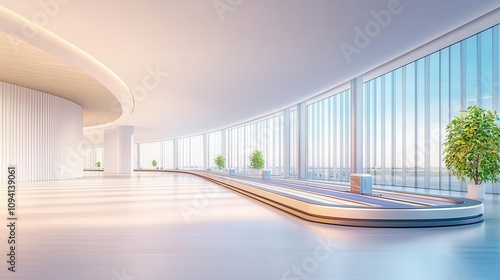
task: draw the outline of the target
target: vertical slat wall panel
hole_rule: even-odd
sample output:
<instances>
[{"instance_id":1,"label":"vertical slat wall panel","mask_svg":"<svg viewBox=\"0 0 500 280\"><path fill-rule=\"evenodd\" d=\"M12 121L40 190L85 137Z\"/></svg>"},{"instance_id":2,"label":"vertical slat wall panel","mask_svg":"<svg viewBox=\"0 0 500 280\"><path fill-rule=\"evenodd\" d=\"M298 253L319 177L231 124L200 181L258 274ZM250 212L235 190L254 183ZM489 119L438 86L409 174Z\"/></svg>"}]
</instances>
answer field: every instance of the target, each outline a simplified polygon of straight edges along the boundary
<instances>
[{"instance_id":1,"label":"vertical slat wall panel","mask_svg":"<svg viewBox=\"0 0 500 280\"><path fill-rule=\"evenodd\" d=\"M70 101L48 94L39 91L18 86L0 81L0 181L5 181L7 167L12 164L17 166L19 181L53 180L82 177L83 173L83 151L78 149L83 140L83 112L80 106Z\"/></svg>"}]
</instances>

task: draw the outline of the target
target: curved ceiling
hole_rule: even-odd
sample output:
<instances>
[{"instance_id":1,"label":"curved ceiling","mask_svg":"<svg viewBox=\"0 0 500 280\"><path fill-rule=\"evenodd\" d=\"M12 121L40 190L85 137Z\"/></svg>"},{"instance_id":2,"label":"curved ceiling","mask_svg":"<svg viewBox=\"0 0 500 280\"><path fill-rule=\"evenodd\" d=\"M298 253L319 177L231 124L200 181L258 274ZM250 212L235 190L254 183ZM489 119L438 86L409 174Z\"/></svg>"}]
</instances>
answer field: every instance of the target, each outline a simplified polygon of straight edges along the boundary
<instances>
[{"instance_id":1,"label":"curved ceiling","mask_svg":"<svg viewBox=\"0 0 500 280\"><path fill-rule=\"evenodd\" d=\"M80 105L83 109L83 126L99 128L122 121L132 113L135 105L133 97L127 86L113 73L101 63L68 42L40 26L36 22L31 22L11 11L0 6L0 80L10 83L52 94L72 101Z\"/></svg>"},{"instance_id":2,"label":"curved ceiling","mask_svg":"<svg viewBox=\"0 0 500 280\"><path fill-rule=\"evenodd\" d=\"M0 76L2 81L38 90L70 100L78 104L83 108L83 126L93 126L102 124L102 120L116 120L122 115L122 111L119 106L114 110L110 110L111 106L118 103L116 97L105 87L87 74L72 65L29 44L21 44L15 47L11 43L18 39L8 34L0 31Z\"/></svg>"},{"instance_id":3,"label":"curved ceiling","mask_svg":"<svg viewBox=\"0 0 500 280\"><path fill-rule=\"evenodd\" d=\"M140 1L28 0L20 1L0 0L0 5L32 21L37 22L47 30L76 46L104 65L122 80L135 96L135 112L119 124L135 126L135 141L142 141L185 136L227 127L283 108L325 91L406 53L498 8L500 4L498 0L471 1L467 0L352 0L348 1L334 0L251 0L146 0Z\"/></svg>"}]
</instances>

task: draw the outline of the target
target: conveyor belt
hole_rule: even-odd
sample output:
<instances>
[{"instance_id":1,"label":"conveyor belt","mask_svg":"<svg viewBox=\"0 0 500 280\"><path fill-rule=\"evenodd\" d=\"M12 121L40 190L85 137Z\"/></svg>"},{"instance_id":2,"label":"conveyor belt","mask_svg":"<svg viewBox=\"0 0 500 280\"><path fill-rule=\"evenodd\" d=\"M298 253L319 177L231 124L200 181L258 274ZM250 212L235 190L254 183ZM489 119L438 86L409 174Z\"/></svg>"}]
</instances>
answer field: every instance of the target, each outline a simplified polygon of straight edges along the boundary
<instances>
[{"instance_id":1,"label":"conveyor belt","mask_svg":"<svg viewBox=\"0 0 500 280\"><path fill-rule=\"evenodd\" d=\"M455 198L382 190L374 190L373 195L363 195L351 193L346 186L299 180L282 179L274 180L263 180L258 178L245 176L229 176L219 173L199 171L175 170L139 170L145 172L174 172L185 173L198 176L235 191L307 220L324 223L341 225L375 227L421 227L462 225L480 222L484 220L483 214L484 210L482 202L463 198Z\"/></svg>"},{"instance_id":2,"label":"conveyor belt","mask_svg":"<svg viewBox=\"0 0 500 280\"><path fill-rule=\"evenodd\" d=\"M459 204L464 203L460 200L434 196L422 195L413 193L401 192L378 190L373 189L373 196L383 199L404 202L408 205L425 206L437 206L442 205L442 206L454 204ZM303 180L283 179L274 179L269 181L274 184L279 184L282 182L293 185L305 185L305 186L322 188L344 192L348 192L350 191L348 186L335 184ZM246 180L250 180L254 181L259 179L254 177L244 176L237 176L243 178ZM381 206L388 207L383 205Z\"/></svg>"},{"instance_id":3,"label":"conveyor belt","mask_svg":"<svg viewBox=\"0 0 500 280\"><path fill-rule=\"evenodd\" d=\"M293 189L302 190L302 191L340 198L351 201L354 201L375 207L396 208L407 208L410 206L434 206L430 201L416 198L413 200L408 199L403 195L384 196L372 195L366 195L362 196L348 192L347 189L341 190L329 189L312 185L301 185L289 183L285 183L273 180L268 182L271 185L279 186ZM260 179L252 178L245 178L244 180L255 182Z\"/></svg>"}]
</instances>

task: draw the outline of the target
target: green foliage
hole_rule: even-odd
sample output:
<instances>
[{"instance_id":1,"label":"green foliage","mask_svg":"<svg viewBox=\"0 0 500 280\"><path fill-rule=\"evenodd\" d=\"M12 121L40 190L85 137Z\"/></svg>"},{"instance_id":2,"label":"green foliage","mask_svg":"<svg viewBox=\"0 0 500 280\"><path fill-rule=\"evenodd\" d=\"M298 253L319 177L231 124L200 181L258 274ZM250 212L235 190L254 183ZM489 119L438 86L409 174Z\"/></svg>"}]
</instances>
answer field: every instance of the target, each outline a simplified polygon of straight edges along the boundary
<instances>
[{"instance_id":1,"label":"green foliage","mask_svg":"<svg viewBox=\"0 0 500 280\"><path fill-rule=\"evenodd\" d=\"M101 162L99 161L97 161L95 165L98 169L99 168L101 167Z\"/></svg>"},{"instance_id":2,"label":"green foliage","mask_svg":"<svg viewBox=\"0 0 500 280\"><path fill-rule=\"evenodd\" d=\"M446 127L447 135L444 145L444 163L451 173L464 183L468 179L478 185L484 182L498 182L500 173L500 128L496 122L500 120L496 112L492 112L476 106L471 106L465 111L461 112L460 116L454 118Z\"/></svg>"},{"instance_id":3,"label":"green foliage","mask_svg":"<svg viewBox=\"0 0 500 280\"><path fill-rule=\"evenodd\" d=\"M152 161L152 166L155 167L157 166L157 161L155 160Z\"/></svg>"},{"instance_id":4,"label":"green foliage","mask_svg":"<svg viewBox=\"0 0 500 280\"><path fill-rule=\"evenodd\" d=\"M218 169L223 169L225 166L225 158L221 155L220 154L215 157L214 162L216 165Z\"/></svg>"},{"instance_id":5,"label":"green foliage","mask_svg":"<svg viewBox=\"0 0 500 280\"><path fill-rule=\"evenodd\" d=\"M255 150L250 156L249 161L250 159L250 163L249 168L257 170L264 168L264 161L263 156L261 152L257 150Z\"/></svg>"}]
</instances>

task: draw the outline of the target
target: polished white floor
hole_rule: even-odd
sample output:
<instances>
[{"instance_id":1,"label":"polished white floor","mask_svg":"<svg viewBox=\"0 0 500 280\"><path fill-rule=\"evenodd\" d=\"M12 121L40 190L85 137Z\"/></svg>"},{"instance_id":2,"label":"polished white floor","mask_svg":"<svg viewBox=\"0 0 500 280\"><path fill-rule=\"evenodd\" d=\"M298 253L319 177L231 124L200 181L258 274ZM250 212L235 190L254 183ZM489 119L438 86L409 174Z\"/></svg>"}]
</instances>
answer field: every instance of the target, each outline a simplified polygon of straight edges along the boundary
<instances>
[{"instance_id":1,"label":"polished white floor","mask_svg":"<svg viewBox=\"0 0 500 280\"><path fill-rule=\"evenodd\" d=\"M500 195L487 195L485 202L485 222L478 224L456 227L404 229L343 227L308 222L193 176L180 174L136 174L128 176L104 176L100 173L87 173L84 178L70 181L19 183L18 194L17 273L7 272L7 216L6 189L4 185L0 188L0 252L0 279L100 280L213 279L389 279L441 280L500 279ZM442 192L440 194L460 196L466 194Z\"/></svg>"}]
</instances>

